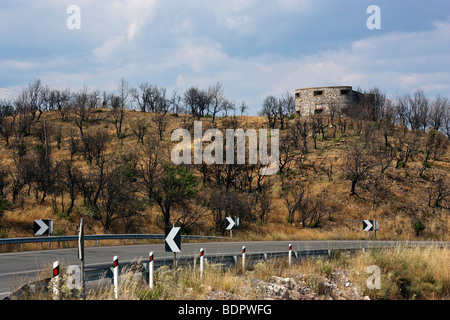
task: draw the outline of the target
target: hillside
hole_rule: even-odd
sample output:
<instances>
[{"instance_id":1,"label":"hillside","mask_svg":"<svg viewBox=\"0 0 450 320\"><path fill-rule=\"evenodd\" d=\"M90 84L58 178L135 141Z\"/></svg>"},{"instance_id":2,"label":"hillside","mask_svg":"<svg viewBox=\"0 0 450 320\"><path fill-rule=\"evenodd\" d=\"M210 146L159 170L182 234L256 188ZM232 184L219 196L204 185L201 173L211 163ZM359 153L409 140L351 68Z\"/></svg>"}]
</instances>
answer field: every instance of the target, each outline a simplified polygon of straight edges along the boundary
<instances>
[{"instance_id":1,"label":"hillside","mask_svg":"<svg viewBox=\"0 0 450 320\"><path fill-rule=\"evenodd\" d=\"M186 115L144 113L125 109L120 115L108 109L93 109L79 126L80 115L75 112L64 115L57 111L45 111L38 120L14 118L12 136L0 142L0 237L33 237L33 219L49 218L54 220L54 235L76 235L80 217L85 218L86 233L162 233L165 225L175 223L183 227L185 233L214 235L225 234L225 216L239 216L241 221L238 237L248 239L367 239L367 232L362 232L362 219L378 219L377 239L429 239L449 240L450 176L450 153L448 149L448 138L437 132L411 131L401 127L386 128L382 123L346 119L345 125L330 126L330 122L314 131L316 119L298 119L292 116L280 131L280 154L282 169L277 175L260 177L257 165L196 165L176 166L170 162L171 149L179 142L170 142L172 131L183 127L192 133L194 117ZM267 118L242 116L233 117L201 118L203 129L216 128L222 131L233 128L268 129Z\"/></svg>"}]
</instances>

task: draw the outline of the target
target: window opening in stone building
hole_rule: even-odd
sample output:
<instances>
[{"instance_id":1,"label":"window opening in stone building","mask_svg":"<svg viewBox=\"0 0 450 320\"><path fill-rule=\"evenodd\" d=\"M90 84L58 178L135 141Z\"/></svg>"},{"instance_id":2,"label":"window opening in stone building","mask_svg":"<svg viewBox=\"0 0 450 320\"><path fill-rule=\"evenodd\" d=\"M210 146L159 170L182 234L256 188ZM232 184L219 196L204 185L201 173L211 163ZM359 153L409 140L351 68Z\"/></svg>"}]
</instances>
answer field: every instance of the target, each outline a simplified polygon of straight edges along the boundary
<instances>
[{"instance_id":1,"label":"window opening in stone building","mask_svg":"<svg viewBox=\"0 0 450 320\"><path fill-rule=\"evenodd\" d=\"M314 110L314 114L322 114L324 110L323 108L319 108L321 109L316 109Z\"/></svg>"},{"instance_id":2,"label":"window opening in stone building","mask_svg":"<svg viewBox=\"0 0 450 320\"><path fill-rule=\"evenodd\" d=\"M341 95L349 95L350 91L351 90L341 90L340 93L341 91Z\"/></svg>"},{"instance_id":3,"label":"window opening in stone building","mask_svg":"<svg viewBox=\"0 0 450 320\"><path fill-rule=\"evenodd\" d=\"M314 96L318 96L323 94L323 91L314 91Z\"/></svg>"}]
</instances>

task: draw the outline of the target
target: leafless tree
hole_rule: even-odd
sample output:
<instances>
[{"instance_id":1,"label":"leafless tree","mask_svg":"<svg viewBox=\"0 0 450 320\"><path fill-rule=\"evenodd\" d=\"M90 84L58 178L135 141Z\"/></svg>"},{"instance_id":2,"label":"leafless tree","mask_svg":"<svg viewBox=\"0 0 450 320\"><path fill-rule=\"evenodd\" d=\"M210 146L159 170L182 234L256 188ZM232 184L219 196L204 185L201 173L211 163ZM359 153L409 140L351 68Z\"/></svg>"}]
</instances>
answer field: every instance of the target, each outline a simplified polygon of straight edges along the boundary
<instances>
[{"instance_id":1,"label":"leafless tree","mask_svg":"<svg viewBox=\"0 0 450 320\"><path fill-rule=\"evenodd\" d=\"M246 101L242 101L242 102L239 108L240 108L240 112L241 116L244 115L245 111L247 111L248 107L248 105L244 102Z\"/></svg>"},{"instance_id":2,"label":"leafless tree","mask_svg":"<svg viewBox=\"0 0 450 320\"><path fill-rule=\"evenodd\" d=\"M441 156L445 154L449 144L449 140L445 136L445 135L438 131L434 130L430 130L427 135L427 139L425 140L424 153L424 159L423 163L422 168L419 175L422 176L424 171L431 166L434 161L438 160ZM428 160L434 160L431 162Z\"/></svg>"},{"instance_id":3,"label":"leafless tree","mask_svg":"<svg viewBox=\"0 0 450 320\"><path fill-rule=\"evenodd\" d=\"M449 139L450 137L450 107L447 107L446 110L444 119L443 124L445 128L444 129L446 134Z\"/></svg>"},{"instance_id":4,"label":"leafless tree","mask_svg":"<svg viewBox=\"0 0 450 320\"><path fill-rule=\"evenodd\" d=\"M29 110L28 96L26 90L22 90L22 92L15 98L14 103L16 111L18 115L18 123L17 134L18 132L17 138L21 138L22 136L31 135L31 122L32 124L31 114Z\"/></svg>"},{"instance_id":5,"label":"leafless tree","mask_svg":"<svg viewBox=\"0 0 450 320\"><path fill-rule=\"evenodd\" d=\"M299 205L300 220L303 226L303 227L307 227L312 228L319 227L322 219L327 213L324 201L322 196L313 196L306 194L300 206Z\"/></svg>"},{"instance_id":6,"label":"leafless tree","mask_svg":"<svg viewBox=\"0 0 450 320\"><path fill-rule=\"evenodd\" d=\"M311 114L310 117L310 123L311 135L313 139L314 145L314 149L317 149L317 138L319 134L322 134L322 137L325 138L325 133L324 129L328 126L328 118L323 114Z\"/></svg>"},{"instance_id":7,"label":"leafless tree","mask_svg":"<svg viewBox=\"0 0 450 320\"><path fill-rule=\"evenodd\" d=\"M124 118L125 118L129 93L129 88L127 83L122 76L118 89L118 95L111 95L110 99L111 103L111 110L110 114L113 120L113 123L116 129L116 135L120 138L124 137L122 129Z\"/></svg>"},{"instance_id":8,"label":"leafless tree","mask_svg":"<svg viewBox=\"0 0 450 320\"><path fill-rule=\"evenodd\" d=\"M438 131L444 129L445 121L446 114L450 108L450 103L447 97L443 97L439 95L438 95L435 100L434 99L430 105L430 124L434 129Z\"/></svg>"},{"instance_id":9,"label":"leafless tree","mask_svg":"<svg viewBox=\"0 0 450 320\"><path fill-rule=\"evenodd\" d=\"M295 101L294 96L287 91L278 99L278 117L280 120L280 128L282 131L285 127L285 124L286 118L295 112Z\"/></svg>"},{"instance_id":10,"label":"leafless tree","mask_svg":"<svg viewBox=\"0 0 450 320\"><path fill-rule=\"evenodd\" d=\"M266 185L262 188L262 192L258 192L258 191L253 194L253 198L252 207L258 220L263 223L267 223L270 215L273 211L274 207L272 197L270 193L270 189L268 185Z\"/></svg>"},{"instance_id":11,"label":"leafless tree","mask_svg":"<svg viewBox=\"0 0 450 320\"><path fill-rule=\"evenodd\" d=\"M174 220L175 225L180 226L185 233L191 231L192 229L209 215L208 207L203 204L207 203L206 195L202 194L195 198L185 200L178 210L174 214Z\"/></svg>"},{"instance_id":12,"label":"leafless tree","mask_svg":"<svg viewBox=\"0 0 450 320\"><path fill-rule=\"evenodd\" d=\"M395 168L397 169L406 166L408 162L414 153L418 152L419 148L419 136L416 131L412 131L405 134L403 134L398 131L394 140L394 149L396 153L396 164Z\"/></svg>"},{"instance_id":13,"label":"leafless tree","mask_svg":"<svg viewBox=\"0 0 450 320\"><path fill-rule=\"evenodd\" d=\"M279 105L278 107L279 102L277 98L275 96L271 95L265 98L263 102L262 109L260 112L261 117L262 116L266 116L268 120L269 126L271 126L274 130L279 111Z\"/></svg>"},{"instance_id":14,"label":"leafless tree","mask_svg":"<svg viewBox=\"0 0 450 320\"><path fill-rule=\"evenodd\" d=\"M81 140L82 140L83 144L81 148L81 151L85 160L86 160L91 164L95 158L98 165L102 158L105 154L108 142L110 141L110 135L105 131L97 131L92 133L89 132L84 135Z\"/></svg>"},{"instance_id":15,"label":"leafless tree","mask_svg":"<svg viewBox=\"0 0 450 320\"><path fill-rule=\"evenodd\" d=\"M380 128L384 138L385 144L386 149L392 145L389 141L389 136L392 136L394 132L394 128L396 120L396 110L394 106L391 101L392 100L386 99L386 101L380 110L379 116Z\"/></svg>"},{"instance_id":16,"label":"leafless tree","mask_svg":"<svg viewBox=\"0 0 450 320\"><path fill-rule=\"evenodd\" d=\"M140 142L143 146L144 142L144 138L148 131L148 129L150 126L150 125L146 120L145 118L138 118L132 125L132 130L131 128L133 135L134 135L138 138L138 142Z\"/></svg>"},{"instance_id":17,"label":"leafless tree","mask_svg":"<svg viewBox=\"0 0 450 320\"><path fill-rule=\"evenodd\" d=\"M45 96L44 95L44 87L40 79L36 79L31 83L29 84L26 92L28 108L32 115L32 120L39 120L43 112L44 100Z\"/></svg>"},{"instance_id":18,"label":"leafless tree","mask_svg":"<svg viewBox=\"0 0 450 320\"><path fill-rule=\"evenodd\" d=\"M292 141L296 149L301 149L302 153L306 154L308 151L307 137L309 128L308 127L308 121L305 119L296 118L293 123L294 124L289 127L289 134L292 138Z\"/></svg>"},{"instance_id":19,"label":"leafless tree","mask_svg":"<svg viewBox=\"0 0 450 320\"><path fill-rule=\"evenodd\" d=\"M450 208L450 184L448 178L444 175L440 174L438 175L434 175L431 180L428 190L429 191L428 204L431 207L437 207Z\"/></svg>"},{"instance_id":20,"label":"leafless tree","mask_svg":"<svg viewBox=\"0 0 450 320\"><path fill-rule=\"evenodd\" d=\"M232 111L235 111L236 107L235 106L235 102L231 100L225 98L222 102L221 109L224 113L224 116L227 117L228 117L228 113Z\"/></svg>"},{"instance_id":21,"label":"leafless tree","mask_svg":"<svg viewBox=\"0 0 450 320\"><path fill-rule=\"evenodd\" d=\"M15 117L16 111L13 106L12 101L4 100L0 100L0 133L1 137L5 140L7 146L9 146L9 141L10 137L14 134L15 128Z\"/></svg>"},{"instance_id":22,"label":"leafless tree","mask_svg":"<svg viewBox=\"0 0 450 320\"><path fill-rule=\"evenodd\" d=\"M399 114L403 121L406 119L408 125L411 130L426 130L429 122L429 113L430 105L429 100L424 94L423 90L418 89L414 91L413 95L406 94L398 99L398 106Z\"/></svg>"},{"instance_id":23,"label":"leafless tree","mask_svg":"<svg viewBox=\"0 0 450 320\"><path fill-rule=\"evenodd\" d=\"M296 147L296 142L294 137L289 134L285 134L280 137L279 146L279 169L280 177L284 177L285 173L284 169L289 169L289 165L295 160L299 153L298 149Z\"/></svg>"},{"instance_id":24,"label":"leafless tree","mask_svg":"<svg viewBox=\"0 0 450 320\"><path fill-rule=\"evenodd\" d=\"M159 140L155 139L148 139L142 146L141 151L141 155L137 164L138 180L142 190L144 191L147 197L147 201L151 203L153 194L153 190L155 186L156 182L160 177L162 173L162 168L161 164L165 158Z\"/></svg>"},{"instance_id":25,"label":"leafless tree","mask_svg":"<svg viewBox=\"0 0 450 320\"><path fill-rule=\"evenodd\" d=\"M198 119L200 119L201 115L201 112L199 108L199 104L198 102L200 94L200 90L196 87L191 87L184 92L184 97L183 99L186 106L189 111L192 115Z\"/></svg>"},{"instance_id":26,"label":"leafless tree","mask_svg":"<svg viewBox=\"0 0 450 320\"><path fill-rule=\"evenodd\" d=\"M182 107L182 98L178 92L177 90L174 90L170 99L170 104L172 112L176 115L177 117Z\"/></svg>"},{"instance_id":27,"label":"leafless tree","mask_svg":"<svg viewBox=\"0 0 450 320\"><path fill-rule=\"evenodd\" d=\"M163 88L160 92L159 96L159 100L156 106L155 107L155 112L154 116L151 120L155 123L156 127L159 137L160 140L163 140L163 134L166 129L168 122L166 115L169 110L170 105L170 101L166 99L165 94L165 89Z\"/></svg>"},{"instance_id":28,"label":"leafless tree","mask_svg":"<svg viewBox=\"0 0 450 320\"><path fill-rule=\"evenodd\" d=\"M249 203L246 198L246 195L241 194L236 192L229 192L224 190L216 189L212 189L209 193L209 207L212 214L216 232L224 233L226 229L226 217L239 217L241 222L242 221L251 219L251 208Z\"/></svg>"},{"instance_id":29,"label":"leafless tree","mask_svg":"<svg viewBox=\"0 0 450 320\"><path fill-rule=\"evenodd\" d=\"M358 141L346 143L345 163L342 169L347 180L351 180L351 190L350 194L355 196L356 192L356 187L357 183L365 178L369 174L371 170L376 164L375 158L373 152L369 147L367 143L362 143Z\"/></svg>"},{"instance_id":30,"label":"leafless tree","mask_svg":"<svg viewBox=\"0 0 450 320\"><path fill-rule=\"evenodd\" d=\"M72 106L70 102L72 95L69 89L62 90L54 89L52 92L54 96L54 102L57 110L60 112L61 118L63 121L67 120L67 117L70 112Z\"/></svg>"},{"instance_id":31,"label":"leafless tree","mask_svg":"<svg viewBox=\"0 0 450 320\"><path fill-rule=\"evenodd\" d=\"M55 168L55 163L52 156L50 146L48 140L43 144L39 144L35 145L36 161L34 164L34 179L33 179L36 184L36 201L38 198L38 192L41 191L42 195L40 202L42 204L48 194L49 194L53 191L55 184L55 175L57 171Z\"/></svg>"},{"instance_id":32,"label":"leafless tree","mask_svg":"<svg viewBox=\"0 0 450 320\"><path fill-rule=\"evenodd\" d=\"M93 110L97 104L97 96L95 92L89 92L88 88L84 87L83 89L78 92L74 94L72 111L73 109L73 118L76 125L79 128L81 136L84 137L84 129L87 123L91 121L93 114Z\"/></svg>"},{"instance_id":33,"label":"leafless tree","mask_svg":"<svg viewBox=\"0 0 450 320\"><path fill-rule=\"evenodd\" d=\"M208 90L208 95L210 96L211 102L211 110L209 110L212 115L212 122L215 122L216 115L221 111L223 106L223 102L225 98L224 91L221 83L219 82L218 82L214 85L209 87Z\"/></svg>"},{"instance_id":34,"label":"leafless tree","mask_svg":"<svg viewBox=\"0 0 450 320\"><path fill-rule=\"evenodd\" d=\"M60 184L62 188L62 193L67 192L69 196L70 200L69 206L66 211L64 207L64 201L62 197L62 211L69 215L71 214L75 205L75 201L78 194L79 194L80 188L81 170L77 167L76 167L72 161L63 161L61 164L61 179Z\"/></svg>"},{"instance_id":35,"label":"leafless tree","mask_svg":"<svg viewBox=\"0 0 450 320\"><path fill-rule=\"evenodd\" d=\"M382 110L384 109L386 101L386 94L379 89L378 87L375 87L371 89L367 92L373 96L373 105L371 108L370 112L370 116L372 121L377 121L381 118Z\"/></svg>"},{"instance_id":36,"label":"leafless tree","mask_svg":"<svg viewBox=\"0 0 450 320\"><path fill-rule=\"evenodd\" d=\"M284 201L286 205L288 212L287 220L290 224L294 223L295 219L295 214L299 211L304 199L307 189L307 183L303 181L299 180L287 180L283 182L282 188L280 191L280 196Z\"/></svg>"},{"instance_id":37,"label":"leafless tree","mask_svg":"<svg viewBox=\"0 0 450 320\"><path fill-rule=\"evenodd\" d=\"M145 112L150 111L150 103L152 92L152 86L151 86L146 82L142 82L144 83L139 84L138 89L134 88L130 88L130 93L134 101L136 101L138 104L141 112Z\"/></svg>"}]
</instances>

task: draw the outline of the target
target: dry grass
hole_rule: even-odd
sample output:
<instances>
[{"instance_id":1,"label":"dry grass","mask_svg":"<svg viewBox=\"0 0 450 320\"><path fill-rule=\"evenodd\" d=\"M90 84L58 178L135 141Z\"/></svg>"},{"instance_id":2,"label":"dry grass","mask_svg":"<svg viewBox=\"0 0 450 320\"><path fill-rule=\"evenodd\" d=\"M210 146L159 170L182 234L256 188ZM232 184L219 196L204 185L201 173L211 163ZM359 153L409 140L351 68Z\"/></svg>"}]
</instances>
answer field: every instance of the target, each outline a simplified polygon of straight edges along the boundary
<instances>
[{"instance_id":1,"label":"dry grass","mask_svg":"<svg viewBox=\"0 0 450 320\"><path fill-rule=\"evenodd\" d=\"M279 176L266 178L274 183L272 194L274 207L266 224L244 222L238 233L240 238L251 240L316 239L367 239L367 233L362 232L362 219L375 219L379 221L380 229L377 235L377 239L416 239L413 223L420 219L426 226L421 239L450 240L450 219L447 211L443 208L431 208L427 203L429 181L418 176L418 172L421 166L421 155L414 156L406 168L396 169L389 167L382 182L388 191L386 195L380 196L373 189L370 181L361 181L358 185L359 197L349 196L350 182L343 179L342 171L338 166L343 164L344 146L338 142L342 139L349 141L355 138L352 130L349 126L346 135L334 140L330 138L318 140L318 149L313 149L311 139L308 143L310 149L302 173L311 181L310 192L325 199L327 208L336 205L330 219L323 218L318 229L303 228L297 221L291 225L286 221L287 210L277 191L280 187ZM55 231L61 235L75 235L81 216L86 220L86 233L91 234L105 233L98 221L87 218L84 214L80 196L77 200L77 206L70 217L53 211L50 195L43 204L38 204L32 195L23 192L17 204L6 211L0 221L0 237L26 237L33 236L33 219L53 218ZM124 126L128 136L121 140L115 136L113 124L107 118L109 111L103 110L94 114L102 120L89 124L85 131L107 130L114 137L108 148L117 152L136 149L137 138L129 134L134 121L145 118L150 124L154 114L128 111L125 120ZM74 130L78 135L78 129L72 121L62 122L57 112L47 112L42 115L42 119L62 128L63 138L61 150L56 149L56 141L51 141L54 160L69 159L68 142L69 131ZM156 207L146 209L133 232L139 233L162 233L164 227L160 220L160 215ZM171 132L191 120L186 116L175 117L167 115L168 123L163 142L163 149L171 150L170 136ZM267 122L264 117L238 117L239 128L267 128ZM443 174L450 178L450 153L448 150L441 160L435 162L429 172ZM1 166L9 166L12 162L12 149L6 147L3 140L0 144ZM194 232L212 234L212 219L203 222ZM322 165L328 164L330 159L334 163L332 181L319 169ZM87 167L87 163L78 155L74 160L79 167ZM121 227L115 224L109 232L114 233L123 233ZM212 126L210 118L204 118L203 129ZM35 143L36 139L33 135L24 138L28 144ZM217 118L217 126L221 126L230 119ZM151 126L149 136L157 136L155 127ZM331 136L331 129L326 133Z\"/></svg>"},{"instance_id":2,"label":"dry grass","mask_svg":"<svg viewBox=\"0 0 450 320\"><path fill-rule=\"evenodd\" d=\"M255 279L269 281L274 276L285 278L295 278L302 274L309 288L321 298L321 284L325 281L333 281L333 273L338 272L348 274L351 284L356 284L360 298L367 296L376 300L394 300L413 299L446 300L450 299L450 274L448 268L450 261L450 249L437 247L415 248L398 247L393 249L372 250L353 254L338 252L329 257L305 259L290 266L285 258L259 262L243 271L240 264L224 269L219 265L206 262L203 277L200 277L198 265L185 266L174 271L166 266L159 268L154 275L154 289L148 288L148 281L133 267L128 267L121 271L119 286L119 300L203 300L213 297L217 299L265 299L265 295L255 284ZM114 300L114 290L110 280L105 280L97 287L86 291L86 300ZM366 283L370 275L366 269L374 264L380 268L381 284L380 289L369 289ZM63 276L59 299L80 299L79 292L67 289L64 284L65 279ZM21 298L23 299L52 299L51 283L47 293L37 292ZM345 283L334 282L340 290L345 290ZM44 278L49 276L50 271L40 277Z\"/></svg>"}]
</instances>

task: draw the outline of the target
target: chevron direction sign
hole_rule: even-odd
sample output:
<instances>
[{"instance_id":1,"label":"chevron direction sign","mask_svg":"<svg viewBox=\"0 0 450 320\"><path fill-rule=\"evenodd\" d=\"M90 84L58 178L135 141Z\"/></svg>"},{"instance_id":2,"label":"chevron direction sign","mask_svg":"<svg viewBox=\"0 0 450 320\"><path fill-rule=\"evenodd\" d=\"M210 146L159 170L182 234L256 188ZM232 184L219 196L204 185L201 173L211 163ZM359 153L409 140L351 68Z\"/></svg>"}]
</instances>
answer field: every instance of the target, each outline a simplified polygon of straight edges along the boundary
<instances>
[{"instance_id":1,"label":"chevron direction sign","mask_svg":"<svg viewBox=\"0 0 450 320\"><path fill-rule=\"evenodd\" d=\"M239 217L235 217L234 221L233 218L229 217L226 217L227 227L226 225L226 230L239 229Z\"/></svg>"},{"instance_id":2,"label":"chevron direction sign","mask_svg":"<svg viewBox=\"0 0 450 320\"><path fill-rule=\"evenodd\" d=\"M378 221L376 220L364 220L363 223L363 231L378 231Z\"/></svg>"},{"instance_id":3,"label":"chevron direction sign","mask_svg":"<svg viewBox=\"0 0 450 320\"><path fill-rule=\"evenodd\" d=\"M165 251L168 252L181 252L181 228L179 227L167 227L169 228L165 228Z\"/></svg>"},{"instance_id":4,"label":"chevron direction sign","mask_svg":"<svg viewBox=\"0 0 450 320\"><path fill-rule=\"evenodd\" d=\"M373 220L364 220L363 223L363 231L373 231Z\"/></svg>"},{"instance_id":5,"label":"chevron direction sign","mask_svg":"<svg viewBox=\"0 0 450 320\"><path fill-rule=\"evenodd\" d=\"M226 226L226 230L231 230L236 228L236 224L234 220L230 217L226 217L226 219L228 223L227 228Z\"/></svg>"},{"instance_id":6,"label":"chevron direction sign","mask_svg":"<svg viewBox=\"0 0 450 320\"><path fill-rule=\"evenodd\" d=\"M49 235L53 234L53 220L49 219L44 220L40 219L42 220L34 220L34 235L40 236L41 235Z\"/></svg>"}]
</instances>

